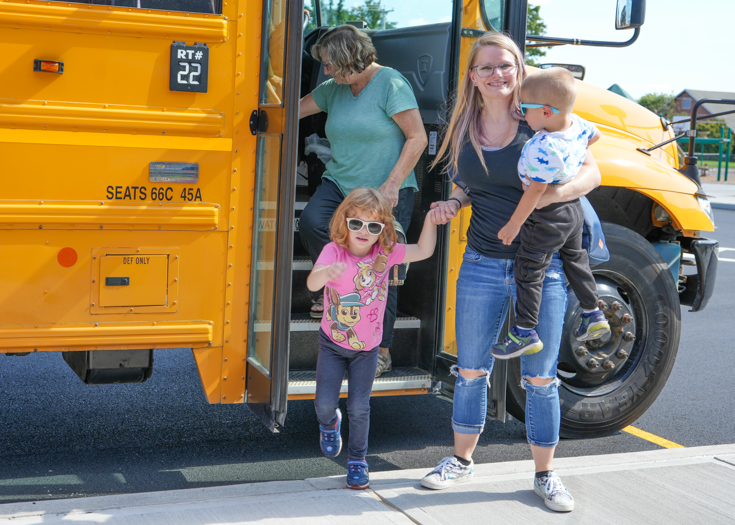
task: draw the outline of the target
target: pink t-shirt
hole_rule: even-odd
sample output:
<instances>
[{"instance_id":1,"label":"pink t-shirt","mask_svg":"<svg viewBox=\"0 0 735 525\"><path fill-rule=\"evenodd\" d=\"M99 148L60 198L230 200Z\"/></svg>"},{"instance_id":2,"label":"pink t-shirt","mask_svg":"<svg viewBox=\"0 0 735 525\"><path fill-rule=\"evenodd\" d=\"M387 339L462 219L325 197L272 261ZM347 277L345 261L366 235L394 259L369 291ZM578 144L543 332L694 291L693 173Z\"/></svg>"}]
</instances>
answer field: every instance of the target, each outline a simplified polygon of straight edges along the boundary
<instances>
[{"instance_id":1,"label":"pink t-shirt","mask_svg":"<svg viewBox=\"0 0 735 525\"><path fill-rule=\"evenodd\" d=\"M354 350L371 350L381 343L383 329L383 320L388 292L389 271L392 266L402 263L405 256L406 244L395 244L391 254L385 254L378 242L365 257L355 257L348 250L330 242L323 249L316 263L327 266L337 262L345 263L346 270L340 281L328 281L324 288L324 301L325 313L322 319L321 328L331 340L342 347Z\"/></svg>"}]
</instances>

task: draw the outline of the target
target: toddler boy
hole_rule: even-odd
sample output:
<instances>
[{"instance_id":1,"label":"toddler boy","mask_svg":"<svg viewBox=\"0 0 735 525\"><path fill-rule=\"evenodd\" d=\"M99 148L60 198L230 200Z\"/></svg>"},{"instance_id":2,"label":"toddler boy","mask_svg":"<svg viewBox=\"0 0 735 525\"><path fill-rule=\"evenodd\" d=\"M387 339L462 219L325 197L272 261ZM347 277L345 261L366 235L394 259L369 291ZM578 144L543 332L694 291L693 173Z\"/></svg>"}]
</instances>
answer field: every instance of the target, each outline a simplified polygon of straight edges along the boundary
<instances>
[{"instance_id":1,"label":"toddler boy","mask_svg":"<svg viewBox=\"0 0 735 525\"><path fill-rule=\"evenodd\" d=\"M515 259L514 269L517 291L515 325L503 341L493 346L492 355L500 360L538 352L544 347L535 330L537 324L545 274L554 253L558 251L564 264L564 272L584 311L580 326L574 333L578 341L596 340L610 331L605 315L599 310L596 284L590 269L587 252L582 248L582 230L584 215L580 199L552 204L541 209L535 209L548 184L564 184L575 177L584 161L587 147L599 139L600 133L595 126L571 113L577 96L574 77L565 69L556 67L534 73L524 80L521 87L521 111L530 127L537 132L524 146L518 165L519 175L527 188L509 222L499 231L498 237L508 246L520 232L520 246Z\"/></svg>"}]
</instances>

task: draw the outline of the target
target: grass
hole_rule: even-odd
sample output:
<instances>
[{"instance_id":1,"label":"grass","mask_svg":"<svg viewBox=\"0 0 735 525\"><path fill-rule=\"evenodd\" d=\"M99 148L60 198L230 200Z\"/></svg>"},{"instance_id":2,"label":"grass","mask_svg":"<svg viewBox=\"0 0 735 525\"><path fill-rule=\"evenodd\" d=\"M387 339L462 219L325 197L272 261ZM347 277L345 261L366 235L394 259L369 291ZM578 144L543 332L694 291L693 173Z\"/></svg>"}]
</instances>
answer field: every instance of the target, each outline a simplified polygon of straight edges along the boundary
<instances>
[{"instance_id":1,"label":"grass","mask_svg":"<svg viewBox=\"0 0 735 525\"><path fill-rule=\"evenodd\" d=\"M718 165L718 160L702 160L700 159L698 163L700 167L703 166L708 166L706 167L717 169ZM730 160L730 167L735 168L735 161ZM724 170L726 163L723 157L722 165L722 169Z\"/></svg>"}]
</instances>

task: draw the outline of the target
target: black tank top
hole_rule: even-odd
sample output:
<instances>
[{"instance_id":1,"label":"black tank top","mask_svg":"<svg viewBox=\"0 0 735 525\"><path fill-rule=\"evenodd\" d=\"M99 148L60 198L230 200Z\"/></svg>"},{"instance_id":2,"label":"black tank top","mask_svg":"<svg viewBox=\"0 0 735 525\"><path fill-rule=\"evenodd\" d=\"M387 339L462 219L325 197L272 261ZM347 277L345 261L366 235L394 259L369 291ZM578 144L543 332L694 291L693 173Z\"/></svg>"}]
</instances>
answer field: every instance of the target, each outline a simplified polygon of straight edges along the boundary
<instances>
[{"instance_id":1,"label":"black tank top","mask_svg":"<svg viewBox=\"0 0 735 525\"><path fill-rule=\"evenodd\" d=\"M516 135L511 143L504 148L494 151L482 151L487 168L486 173L471 143L467 139L458 160L458 178L469 190L472 203L472 214L468 231L468 244L471 249L489 258L514 258L519 245L518 237L511 245L504 245L497 235L500 229L508 222L521 198L523 191L517 168L523 146L533 136L534 132L525 121L520 121Z\"/></svg>"}]
</instances>

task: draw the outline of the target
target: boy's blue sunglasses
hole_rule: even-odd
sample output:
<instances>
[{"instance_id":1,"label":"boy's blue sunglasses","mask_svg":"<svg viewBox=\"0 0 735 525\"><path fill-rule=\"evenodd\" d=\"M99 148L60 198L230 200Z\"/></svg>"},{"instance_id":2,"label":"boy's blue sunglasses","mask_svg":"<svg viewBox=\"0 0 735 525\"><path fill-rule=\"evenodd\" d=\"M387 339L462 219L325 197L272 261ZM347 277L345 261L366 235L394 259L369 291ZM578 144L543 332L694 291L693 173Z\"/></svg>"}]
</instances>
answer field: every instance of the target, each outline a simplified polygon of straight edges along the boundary
<instances>
[{"instance_id":1,"label":"boy's blue sunglasses","mask_svg":"<svg viewBox=\"0 0 735 525\"><path fill-rule=\"evenodd\" d=\"M530 104L520 103L520 106L522 115L525 115L525 109L531 109L538 108L547 107L552 110L553 113L557 113L561 112L557 109L548 105L542 104Z\"/></svg>"}]
</instances>

